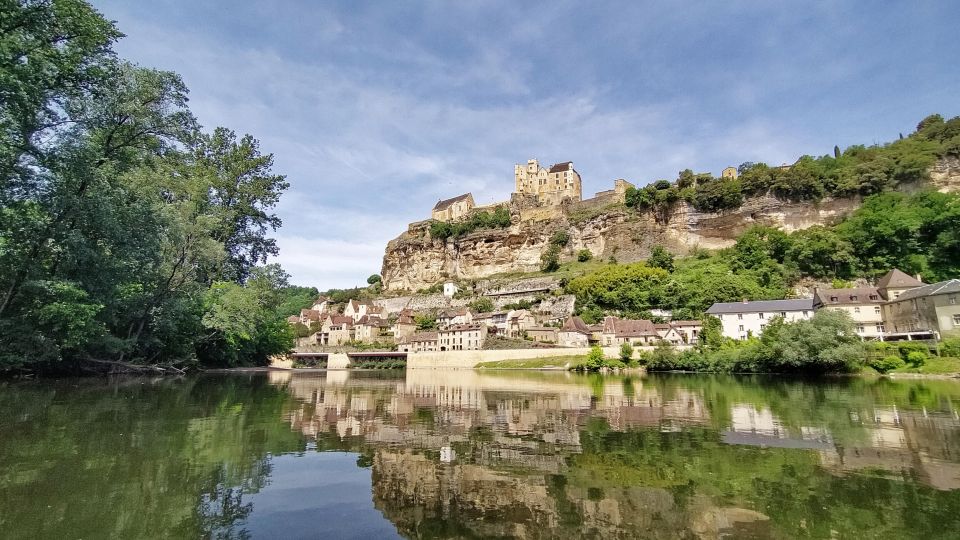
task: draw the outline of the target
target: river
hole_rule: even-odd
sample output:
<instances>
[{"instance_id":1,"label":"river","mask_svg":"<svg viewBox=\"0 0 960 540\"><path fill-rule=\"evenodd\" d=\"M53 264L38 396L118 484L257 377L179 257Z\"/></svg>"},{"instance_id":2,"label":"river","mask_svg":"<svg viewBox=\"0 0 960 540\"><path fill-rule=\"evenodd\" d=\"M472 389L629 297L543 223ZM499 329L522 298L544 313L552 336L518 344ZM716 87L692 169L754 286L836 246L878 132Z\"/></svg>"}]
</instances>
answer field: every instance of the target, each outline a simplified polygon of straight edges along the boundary
<instances>
[{"instance_id":1,"label":"river","mask_svg":"<svg viewBox=\"0 0 960 540\"><path fill-rule=\"evenodd\" d=\"M779 538L957 538L960 532L960 383L946 380L827 379L818 381L702 375L655 375L627 378L541 372L412 370L405 372L255 373L206 375L176 379L86 379L0 383L0 538Z\"/></svg>"}]
</instances>

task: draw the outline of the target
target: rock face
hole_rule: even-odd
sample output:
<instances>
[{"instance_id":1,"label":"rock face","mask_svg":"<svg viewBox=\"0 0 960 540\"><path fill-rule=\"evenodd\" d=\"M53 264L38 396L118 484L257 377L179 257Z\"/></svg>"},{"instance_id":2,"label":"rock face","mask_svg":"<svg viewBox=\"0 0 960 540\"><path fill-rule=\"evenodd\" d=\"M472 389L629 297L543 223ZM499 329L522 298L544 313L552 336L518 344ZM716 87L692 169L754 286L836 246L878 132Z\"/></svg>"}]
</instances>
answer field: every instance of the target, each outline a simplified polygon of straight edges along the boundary
<instances>
[{"instance_id":1,"label":"rock face","mask_svg":"<svg viewBox=\"0 0 960 540\"><path fill-rule=\"evenodd\" d=\"M739 209L717 213L701 213L681 200L669 215L659 217L653 212L637 212L622 205L615 204L590 212L576 212L559 206L539 211L522 211L514 214L514 223L506 229L481 230L456 239L441 240L430 237L428 221L412 224L407 231L387 244L381 274L386 290L417 290L445 280L459 281L480 279L501 273L538 271L542 253L547 249L551 235L558 230L566 230L571 240L561 253L561 261L573 260L580 249L588 249L597 259L614 257L621 262L631 262L648 258L652 246L661 245L681 256L698 247L714 249L732 246L736 237L755 224L774 226L790 231L836 223L859 207L862 201L859 197L795 203L766 196L747 200ZM938 190L949 191L960 188L960 159L947 158L938 162L930 171L930 184Z\"/></svg>"}]
</instances>

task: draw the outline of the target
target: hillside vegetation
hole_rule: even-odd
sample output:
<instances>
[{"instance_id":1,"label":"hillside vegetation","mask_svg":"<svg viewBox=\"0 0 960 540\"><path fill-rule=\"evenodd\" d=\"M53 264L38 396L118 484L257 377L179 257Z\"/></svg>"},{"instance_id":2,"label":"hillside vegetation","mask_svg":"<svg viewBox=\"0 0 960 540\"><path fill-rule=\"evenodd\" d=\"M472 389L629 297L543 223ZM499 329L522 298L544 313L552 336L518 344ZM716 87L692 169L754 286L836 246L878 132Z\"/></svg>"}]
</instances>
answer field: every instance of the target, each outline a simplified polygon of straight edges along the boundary
<instances>
[{"instance_id":1,"label":"hillside vegetation","mask_svg":"<svg viewBox=\"0 0 960 540\"><path fill-rule=\"evenodd\" d=\"M739 178L716 178L709 174L696 175L689 169L682 171L676 181L659 180L643 188L628 188L625 205L640 210L653 210L660 213L667 212L677 201L684 200L702 212L713 212L740 207L747 197L769 194L788 201L817 201L825 197L846 197L854 195L869 195L897 189L900 185L917 183L924 180L930 167L940 158L947 156L960 156L960 116L946 121L937 113L922 120L910 136L884 145L867 147L862 145L851 146L842 152L836 146L834 154L817 157L803 156L791 167L772 167L762 163L743 163L738 168Z\"/></svg>"},{"instance_id":2,"label":"hillside vegetation","mask_svg":"<svg viewBox=\"0 0 960 540\"><path fill-rule=\"evenodd\" d=\"M609 264L566 280L566 292L577 295L579 311L588 322L597 321L606 312L617 312L627 316L642 316L653 308L674 309L676 318L698 317L714 302L782 298L788 295L793 285L803 278L846 281L855 278L875 278L894 267L912 274L921 274L929 282L960 276L960 195L923 191L911 195L894 192L876 194L865 199L864 204L847 219L833 227L816 226L789 234L775 228L755 226L739 237L733 247L713 252L698 249L692 256L676 259L656 248L650 260L631 264Z\"/></svg>"}]
</instances>

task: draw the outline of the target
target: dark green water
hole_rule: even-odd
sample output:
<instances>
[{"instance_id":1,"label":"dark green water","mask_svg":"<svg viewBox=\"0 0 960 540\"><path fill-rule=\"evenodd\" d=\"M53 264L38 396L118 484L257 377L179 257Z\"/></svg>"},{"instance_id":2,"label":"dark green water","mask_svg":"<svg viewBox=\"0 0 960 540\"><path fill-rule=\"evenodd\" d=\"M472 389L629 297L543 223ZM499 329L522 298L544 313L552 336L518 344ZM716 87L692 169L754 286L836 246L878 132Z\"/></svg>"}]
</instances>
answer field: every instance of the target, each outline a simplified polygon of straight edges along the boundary
<instances>
[{"instance_id":1,"label":"dark green water","mask_svg":"<svg viewBox=\"0 0 960 540\"><path fill-rule=\"evenodd\" d=\"M814 382L690 375L622 379L536 373L425 370L405 373L241 374L158 380L81 380L0 384L0 538L494 538L960 538L960 383L949 381L900 381L848 379Z\"/></svg>"}]
</instances>

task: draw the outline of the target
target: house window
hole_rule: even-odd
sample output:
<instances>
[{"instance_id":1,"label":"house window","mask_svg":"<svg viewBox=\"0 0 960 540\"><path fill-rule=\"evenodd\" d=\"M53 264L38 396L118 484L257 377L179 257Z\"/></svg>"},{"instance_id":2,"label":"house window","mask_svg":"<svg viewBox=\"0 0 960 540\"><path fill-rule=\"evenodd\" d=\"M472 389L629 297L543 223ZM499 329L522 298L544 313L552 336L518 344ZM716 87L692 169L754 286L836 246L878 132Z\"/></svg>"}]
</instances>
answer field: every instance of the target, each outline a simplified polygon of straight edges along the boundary
<instances>
[{"instance_id":1,"label":"house window","mask_svg":"<svg viewBox=\"0 0 960 540\"><path fill-rule=\"evenodd\" d=\"M808 315L808 311L807 310L803 310L805 311L802 311L802 315L805 317L809 316Z\"/></svg>"},{"instance_id":2,"label":"house window","mask_svg":"<svg viewBox=\"0 0 960 540\"><path fill-rule=\"evenodd\" d=\"M762 312L761 311L758 315L759 319L764 319L765 317L764 313Z\"/></svg>"},{"instance_id":3,"label":"house window","mask_svg":"<svg viewBox=\"0 0 960 540\"><path fill-rule=\"evenodd\" d=\"M836 302L838 301L838 297L836 296L831 296L830 299L831 302Z\"/></svg>"},{"instance_id":4,"label":"house window","mask_svg":"<svg viewBox=\"0 0 960 540\"><path fill-rule=\"evenodd\" d=\"M766 325L765 324L761 324L760 327L761 331L765 329L766 327Z\"/></svg>"},{"instance_id":5,"label":"house window","mask_svg":"<svg viewBox=\"0 0 960 540\"><path fill-rule=\"evenodd\" d=\"M851 296L851 301L858 301L858 296L854 295Z\"/></svg>"},{"instance_id":6,"label":"house window","mask_svg":"<svg viewBox=\"0 0 960 540\"><path fill-rule=\"evenodd\" d=\"M876 330L878 333L882 333L885 331L884 326L883 324L877 324L876 326Z\"/></svg>"},{"instance_id":7,"label":"house window","mask_svg":"<svg viewBox=\"0 0 960 540\"><path fill-rule=\"evenodd\" d=\"M955 296L950 296L949 298L949 302L951 305L955 305L957 302L957 297Z\"/></svg>"},{"instance_id":8,"label":"house window","mask_svg":"<svg viewBox=\"0 0 960 540\"><path fill-rule=\"evenodd\" d=\"M960 314L954 314L953 317L953 322L954 326L960 326Z\"/></svg>"},{"instance_id":9,"label":"house window","mask_svg":"<svg viewBox=\"0 0 960 540\"><path fill-rule=\"evenodd\" d=\"M745 331L744 330L744 325L739 325L738 331L739 330L741 332ZM959 322L958 324L960 324Z\"/></svg>"},{"instance_id":10,"label":"house window","mask_svg":"<svg viewBox=\"0 0 960 540\"><path fill-rule=\"evenodd\" d=\"M874 310L875 314L879 315L881 313L881 309L879 306L875 306Z\"/></svg>"},{"instance_id":11,"label":"house window","mask_svg":"<svg viewBox=\"0 0 960 540\"><path fill-rule=\"evenodd\" d=\"M869 294L869 299L874 301L879 299L880 298L876 295L872 294L870 296Z\"/></svg>"},{"instance_id":12,"label":"house window","mask_svg":"<svg viewBox=\"0 0 960 540\"><path fill-rule=\"evenodd\" d=\"M854 313L860 313L860 307L854 307Z\"/></svg>"},{"instance_id":13,"label":"house window","mask_svg":"<svg viewBox=\"0 0 960 540\"><path fill-rule=\"evenodd\" d=\"M864 326L862 325L857 325L857 332L859 333L863 333L864 331Z\"/></svg>"}]
</instances>

